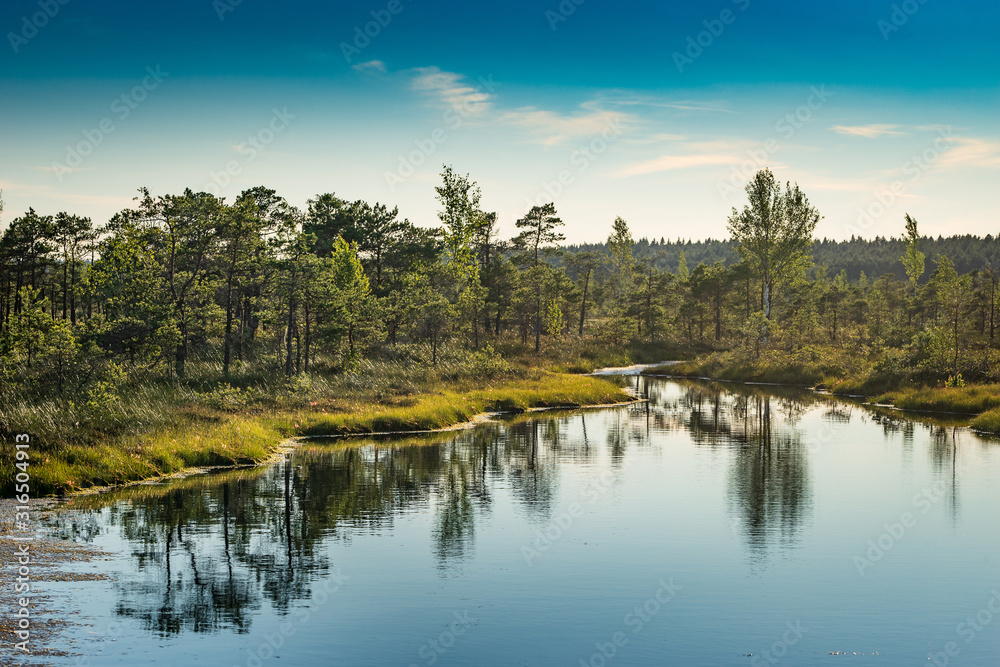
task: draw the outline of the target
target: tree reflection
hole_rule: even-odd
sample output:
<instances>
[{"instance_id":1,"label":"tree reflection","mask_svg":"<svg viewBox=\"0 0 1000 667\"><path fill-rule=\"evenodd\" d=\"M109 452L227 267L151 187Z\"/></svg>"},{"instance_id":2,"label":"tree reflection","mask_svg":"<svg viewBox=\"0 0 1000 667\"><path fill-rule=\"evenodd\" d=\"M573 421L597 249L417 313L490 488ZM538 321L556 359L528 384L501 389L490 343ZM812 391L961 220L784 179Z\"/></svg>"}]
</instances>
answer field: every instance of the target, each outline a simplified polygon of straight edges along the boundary
<instances>
[{"instance_id":1,"label":"tree reflection","mask_svg":"<svg viewBox=\"0 0 1000 667\"><path fill-rule=\"evenodd\" d=\"M730 471L729 496L732 509L740 519L742 531L752 558L759 562L766 561L771 544L787 549L797 544L802 527L812 515L812 494L808 469L808 458L799 433L786 427L775 428L770 396L751 400L743 414L745 441L740 443Z\"/></svg>"},{"instance_id":2,"label":"tree reflection","mask_svg":"<svg viewBox=\"0 0 1000 667\"><path fill-rule=\"evenodd\" d=\"M528 521L541 526L552 521L563 500L558 490L567 465L580 465L601 473L627 470L626 459L658 442L657 434L682 433L713 462L727 466L725 482L729 516L755 569L796 548L813 514L813 496L805 422L846 427L856 418L851 405L803 393L734 385L642 380L647 403L597 412L532 414L465 431L399 440L384 438L359 441L310 441L273 467L191 478L163 486L145 486L82 502L101 509L103 521L118 526L141 577L118 586L118 614L140 620L146 629L166 636L183 632L249 631L252 618L264 605L284 613L309 596L313 583L331 574L329 543L390 531L403 514L420 511L432 518L429 546L441 577L460 572L473 557L483 518L491 513L497 498L507 498ZM957 513L955 432L936 427L929 452L938 474L952 476L951 507ZM888 434L900 433L905 451L913 451L914 422L876 411L871 417ZM68 532L91 538L100 523L84 513ZM809 412L820 419L803 420ZM617 484L627 476L614 475Z\"/></svg>"},{"instance_id":3,"label":"tree reflection","mask_svg":"<svg viewBox=\"0 0 1000 667\"><path fill-rule=\"evenodd\" d=\"M296 601L308 599L312 582L330 574L325 541L350 539L355 534L388 531L402 511L423 507L433 510L432 548L442 574L462 566L473 554L477 520L493 508L492 479L503 478L532 521L545 522L551 517L556 490L556 456L565 440L566 416L537 419L516 419L459 433L409 439L404 447L385 439L360 442L309 442L277 465L264 470L243 470L191 478L170 484L138 487L80 501L80 507L102 509L106 523L118 527L139 573L139 579L118 584L117 614L139 620L145 629L161 635L226 631L248 632L255 613L266 604L285 614ZM66 514L59 532L66 536L92 540L99 532L94 514ZM572 454L587 457L588 446Z\"/></svg>"},{"instance_id":4,"label":"tree reflection","mask_svg":"<svg viewBox=\"0 0 1000 667\"><path fill-rule=\"evenodd\" d=\"M684 383L682 393L672 398L661 398L658 406L665 416L665 421L686 430L696 445L732 451L728 488L728 497L734 525L742 535L752 560L759 564L765 564L774 548L786 550L797 545L802 529L812 516L812 493L809 474L808 455L797 426L809 408L824 399L791 392L764 392L748 386L727 386L725 390L715 385ZM843 419L844 412L836 412L836 418Z\"/></svg>"}]
</instances>

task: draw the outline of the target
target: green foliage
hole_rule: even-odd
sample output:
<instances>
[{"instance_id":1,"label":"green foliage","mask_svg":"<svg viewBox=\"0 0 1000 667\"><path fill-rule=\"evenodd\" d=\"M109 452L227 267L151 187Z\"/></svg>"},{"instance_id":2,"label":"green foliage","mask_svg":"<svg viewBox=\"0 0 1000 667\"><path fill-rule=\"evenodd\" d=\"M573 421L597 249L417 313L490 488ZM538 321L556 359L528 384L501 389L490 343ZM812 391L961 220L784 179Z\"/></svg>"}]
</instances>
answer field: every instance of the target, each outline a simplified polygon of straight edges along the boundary
<instances>
[{"instance_id":1,"label":"green foliage","mask_svg":"<svg viewBox=\"0 0 1000 667\"><path fill-rule=\"evenodd\" d=\"M945 386L948 388L962 388L966 386L963 375L960 373L954 376L950 375L946 381Z\"/></svg>"},{"instance_id":2,"label":"green foliage","mask_svg":"<svg viewBox=\"0 0 1000 667\"><path fill-rule=\"evenodd\" d=\"M143 188L134 207L116 214L97 234L89 220L63 212L50 217L29 209L0 235L0 323L0 427L34 429L45 442L77 445L194 419L270 410L337 410L347 414L373 401L392 401L448 384L517 380L539 365L580 373L602 366L701 357L679 371L737 379L820 384L835 392L874 395L898 388L943 387L957 391L1000 380L998 285L1000 242L992 237L923 238L909 215L904 239L832 241L811 239L819 215L797 185L782 185L765 169L747 186L748 204L729 218L732 241L636 240L624 219L614 219L607 242L563 252L562 222L553 203L526 207L513 238L501 238L504 220L481 209L482 193L474 180L446 166L437 189L440 227L422 228L400 219L396 208L320 193L301 212L267 187L250 188L231 202L192 190L155 196ZM471 404L450 407L441 402L416 419L421 425L465 415ZM393 405L377 425L410 423L404 405ZM222 446L189 458L158 453L172 463L223 457ZM358 415L349 428L377 423ZM925 259L935 259L935 271L925 276Z\"/></svg>"},{"instance_id":3,"label":"green foliage","mask_svg":"<svg viewBox=\"0 0 1000 667\"><path fill-rule=\"evenodd\" d=\"M800 270L807 261L813 241L813 233L820 218L818 211L813 207L798 186L788 184L784 190L768 168L758 172L746 187L749 202L742 211L733 210L728 223L728 228L742 258L758 276L763 294L764 313L770 318L775 288Z\"/></svg>"},{"instance_id":4,"label":"green foliage","mask_svg":"<svg viewBox=\"0 0 1000 667\"><path fill-rule=\"evenodd\" d=\"M551 300L548 304L545 319L545 331L548 335L556 338L562 335L565 327L562 310L556 300Z\"/></svg>"},{"instance_id":5,"label":"green foliage","mask_svg":"<svg viewBox=\"0 0 1000 667\"><path fill-rule=\"evenodd\" d=\"M244 410L259 401L262 395L256 388L246 388L234 387L227 383L222 383L209 392L196 394L196 400L200 404L213 409L228 412L238 412ZM301 388L297 386L291 389L297 394ZM297 376L295 381L299 381L304 376Z\"/></svg>"},{"instance_id":6,"label":"green foliage","mask_svg":"<svg viewBox=\"0 0 1000 667\"><path fill-rule=\"evenodd\" d=\"M915 293L917 288L918 283L925 270L925 263L926 255L919 250L920 237L917 226L917 221L908 214L905 215L906 225L906 253L901 259L901 261Z\"/></svg>"}]
</instances>

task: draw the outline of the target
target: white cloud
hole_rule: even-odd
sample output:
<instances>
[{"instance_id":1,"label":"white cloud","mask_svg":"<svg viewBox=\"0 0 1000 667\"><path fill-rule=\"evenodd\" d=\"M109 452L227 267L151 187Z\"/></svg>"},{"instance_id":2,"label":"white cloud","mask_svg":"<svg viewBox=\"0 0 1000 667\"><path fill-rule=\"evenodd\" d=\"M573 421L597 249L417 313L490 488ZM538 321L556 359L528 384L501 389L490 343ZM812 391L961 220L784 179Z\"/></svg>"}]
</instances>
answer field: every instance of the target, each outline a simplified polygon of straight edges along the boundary
<instances>
[{"instance_id":1,"label":"white cloud","mask_svg":"<svg viewBox=\"0 0 1000 667\"><path fill-rule=\"evenodd\" d=\"M676 100L666 101L644 96L634 96L632 97L607 97L603 99L606 103L627 106L642 106L654 108L662 108L686 111L710 112L719 113L737 113L728 107L728 102L717 103L692 100Z\"/></svg>"},{"instance_id":2,"label":"white cloud","mask_svg":"<svg viewBox=\"0 0 1000 667\"><path fill-rule=\"evenodd\" d=\"M435 98L456 110L460 110L470 115L479 115L489 111L492 107L493 93L483 91L485 86L481 84L474 87L467 82L465 76L457 73L444 71L437 67L424 67L413 69L414 75L411 84L414 89Z\"/></svg>"},{"instance_id":3,"label":"white cloud","mask_svg":"<svg viewBox=\"0 0 1000 667\"><path fill-rule=\"evenodd\" d=\"M841 125L833 126L831 129L841 134L851 136L858 136L872 139L884 136L901 136L907 134L899 129L901 125L891 124L867 124L869 125L845 126Z\"/></svg>"},{"instance_id":4,"label":"white cloud","mask_svg":"<svg viewBox=\"0 0 1000 667\"><path fill-rule=\"evenodd\" d=\"M636 145L645 145L657 143L686 141L687 137L683 135L668 133L657 133L646 138L629 140L629 143Z\"/></svg>"},{"instance_id":5,"label":"white cloud","mask_svg":"<svg viewBox=\"0 0 1000 667\"><path fill-rule=\"evenodd\" d=\"M992 168L1000 168L1000 142L968 137L956 137L952 140L955 146L943 152L939 160L940 166L947 168L969 167Z\"/></svg>"},{"instance_id":6,"label":"white cloud","mask_svg":"<svg viewBox=\"0 0 1000 667\"><path fill-rule=\"evenodd\" d=\"M572 114L563 114L554 111L538 109L534 107L526 107L503 113L499 119L508 124L527 130L541 144L550 146L574 139L596 137L610 131L615 136L622 134L622 125L630 121L630 117L621 113L597 108L594 102L581 105L582 111Z\"/></svg>"},{"instance_id":7,"label":"white cloud","mask_svg":"<svg viewBox=\"0 0 1000 667\"><path fill-rule=\"evenodd\" d=\"M740 163L744 158L737 155L723 154L710 154L665 155L630 166L617 172L615 178L621 178L673 170L694 168L710 166L731 165Z\"/></svg>"},{"instance_id":8,"label":"white cloud","mask_svg":"<svg viewBox=\"0 0 1000 667\"><path fill-rule=\"evenodd\" d=\"M367 62L359 63L352 66L352 69L364 73L379 73L383 74L387 72L387 68L384 62L379 60L373 60Z\"/></svg>"}]
</instances>

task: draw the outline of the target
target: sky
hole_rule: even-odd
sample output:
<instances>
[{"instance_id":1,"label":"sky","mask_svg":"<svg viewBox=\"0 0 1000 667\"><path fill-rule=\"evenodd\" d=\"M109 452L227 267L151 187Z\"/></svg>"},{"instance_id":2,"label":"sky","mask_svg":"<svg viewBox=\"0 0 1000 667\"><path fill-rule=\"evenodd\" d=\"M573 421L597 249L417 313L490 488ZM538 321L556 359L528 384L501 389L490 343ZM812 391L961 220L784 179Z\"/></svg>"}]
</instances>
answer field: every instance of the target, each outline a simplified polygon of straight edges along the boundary
<instances>
[{"instance_id":1,"label":"sky","mask_svg":"<svg viewBox=\"0 0 1000 667\"><path fill-rule=\"evenodd\" d=\"M496 211L507 234L532 205L554 201L569 242L603 241L617 215L626 218L635 238L724 238L731 209L745 205L744 186L757 170L768 167L780 181L797 182L823 216L815 233L822 238L900 236L909 212L926 235L1000 234L996 187L1000 173L1000 39L1000 4L957 0L839 0L836 4L782 0L714 0L706 2L579 0L514 1L344 0L178 0L168 3L66 0L4 0L0 10L0 184L5 204L0 229L31 207L44 215L66 210L103 224L146 186L155 194L207 191L231 201L244 189L265 184L302 209L319 192L399 206L400 215L422 226L438 224L434 188L446 163L480 184L483 210Z\"/></svg>"}]
</instances>

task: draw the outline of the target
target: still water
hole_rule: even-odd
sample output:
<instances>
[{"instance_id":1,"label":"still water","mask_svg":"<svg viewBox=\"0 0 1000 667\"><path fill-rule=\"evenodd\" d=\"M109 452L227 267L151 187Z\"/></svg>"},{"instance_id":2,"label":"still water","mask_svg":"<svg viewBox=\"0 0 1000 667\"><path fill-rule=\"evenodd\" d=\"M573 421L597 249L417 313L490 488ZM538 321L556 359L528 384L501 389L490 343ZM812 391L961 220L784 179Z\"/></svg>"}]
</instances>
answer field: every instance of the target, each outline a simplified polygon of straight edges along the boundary
<instances>
[{"instance_id":1,"label":"still water","mask_svg":"<svg viewBox=\"0 0 1000 667\"><path fill-rule=\"evenodd\" d=\"M807 393L651 379L636 380L649 401L620 408L533 415L431 437L355 442L309 442L272 468L205 476L78 501L54 529L116 554L102 566L115 580L74 584L89 626L76 632L72 650L89 658L89 665L401 665L915 665L996 665L1000 653L1000 444L948 426L925 424Z\"/></svg>"}]
</instances>

